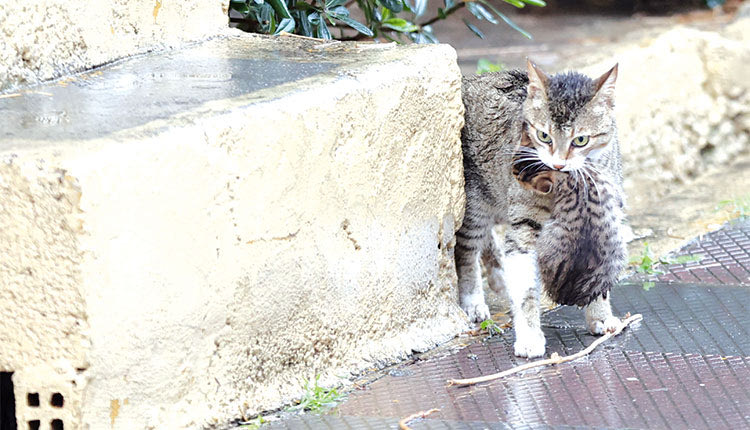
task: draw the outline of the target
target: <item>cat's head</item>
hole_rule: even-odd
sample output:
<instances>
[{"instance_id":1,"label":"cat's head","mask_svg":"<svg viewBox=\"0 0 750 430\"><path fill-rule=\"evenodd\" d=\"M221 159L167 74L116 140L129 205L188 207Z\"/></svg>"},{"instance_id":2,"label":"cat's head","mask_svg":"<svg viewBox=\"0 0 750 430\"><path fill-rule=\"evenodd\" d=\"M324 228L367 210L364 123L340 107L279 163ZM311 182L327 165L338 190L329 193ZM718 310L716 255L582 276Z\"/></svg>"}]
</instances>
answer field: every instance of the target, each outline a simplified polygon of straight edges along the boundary
<instances>
[{"instance_id":1,"label":"cat's head","mask_svg":"<svg viewBox=\"0 0 750 430\"><path fill-rule=\"evenodd\" d=\"M616 131L614 115L614 92L617 75L617 65L595 80L579 73L569 72L549 76L529 60L527 64L529 83L523 109L525 122L519 149L524 153L536 155L541 163L547 168L564 172L582 169L586 161L596 162L614 140Z\"/></svg>"}]
</instances>

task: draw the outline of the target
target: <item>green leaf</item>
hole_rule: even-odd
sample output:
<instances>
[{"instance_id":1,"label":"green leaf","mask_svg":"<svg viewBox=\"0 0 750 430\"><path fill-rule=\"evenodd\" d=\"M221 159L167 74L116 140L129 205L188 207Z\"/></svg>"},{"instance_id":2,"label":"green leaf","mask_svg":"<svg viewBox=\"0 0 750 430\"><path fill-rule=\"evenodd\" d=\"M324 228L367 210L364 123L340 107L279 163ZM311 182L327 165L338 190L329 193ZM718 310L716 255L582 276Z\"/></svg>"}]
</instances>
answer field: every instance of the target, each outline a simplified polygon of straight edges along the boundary
<instances>
[{"instance_id":1,"label":"green leaf","mask_svg":"<svg viewBox=\"0 0 750 430\"><path fill-rule=\"evenodd\" d=\"M328 11L329 14L335 14L341 16L350 16L349 10L344 6L336 6L336 7L329 10Z\"/></svg>"},{"instance_id":2,"label":"green leaf","mask_svg":"<svg viewBox=\"0 0 750 430\"><path fill-rule=\"evenodd\" d=\"M306 2L302 1L295 3L294 9L299 10L305 11L316 10L313 6Z\"/></svg>"},{"instance_id":3,"label":"green leaf","mask_svg":"<svg viewBox=\"0 0 750 430\"><path fill-rule=\"evenodd\" d=\"M441 19L446 19L447 16L443 8L438 8L438 17Z\"/></svg>"},{"instance_id":4,"label":"green leaf","mask_svg":"<svg viewBox=\"0 0 750 430\"><path fill-rule=\"evenodd\" d=\"M415 18L418 17L422 16L425 12L428 4L428 0L414 0L414 4L411 8L413 13L415 14Z\"/></svg>"},{"instance_id":5,"label":"green leaf","mask_svg":"<svg viewBox=\"0 0 750 430\"><path fill-rule=\"evenodd\" d=\"M267 3L271 4L277 15L283 18L292 18L290 13L284 0L267 0Z\"/></svg>"},{"instance_id":6,"label":"green leaf","mask_svg":"<svg viewBox=\"0 0 750 430\"><path fill-rule=\"evenodd\" d=\"M307 15L305 11L299 10L292 10L291 13L295 19L295 21L298 25L297 29L297 33L307 37L313 37L315 36Z\"/></svg>"},{"instance_id":7,"label":"green leaf","mask_svg":"<svg viewBox=\"0 0 750 430\"><path fill-rule=\"evenodd\" d=\"M526 6L525 5L522 1L518 0L502 0L505 1L507 3L512 5L518 8L522 8Z\"/></svg>"},{"instance_id":8,"label":"green leaf","mask_svg":"<svg viewBox=\"0 0 750 430\"><path fill-rule=\"evenodd\" d=\"M480 58L477 63L477 69L476 73L479 74L491 72L498 72L502 70L503 66L494 63L484 58Z\"/></svg>"},{"instance_id":9,"label":"green leaf","mask_svg":"<svg viewBox=\"0 0 750 430\"><path fill-rule=\"evenodd\" d=\"M475 2L468 2L467 5L468 10L479 20L485 19L493 24L498 24L498 21L493 17L491 13L480 4Z\"/></svg>"},{"instance_id":10,"label":"green leaf","mask_svg":"<svg viewBox=\"0 0 750 430\"><path fill-rule=\"evenodd\" d=\"M540 7L544 7L546 6L546 2L541 0L520 0L527 4L534 6Z\"/></svg>"},{"instance_id":11,"label":"green leaf","mask_svg":"<svg viewBox=\"0 0 750 430\"><path fill-rule=\"evenodd\" d=\"M381 16L380 19L381 22L385 21L391 18L392 16L392 14L390 10L384 7L380 8L379 12Z\"/></svg>"},{"instance_id":12,"label":"green leaf","mask_svg":"<svg viewBox=\"0 0 750 430\"><path fill-rule=\"evenodd\" d=\"M279 34L282 32L293 33L295 29L296 25L294 18L283 18L278 24L277 28L274 32L275 35Z\"/></svg>"},{"instance_id":13,"label":"green leaf","mask_svg":"<svg viewBox=\"0 0 750 430\"><path fill-rule=\"evenodd\" d=\"M274 12L273 8L267 3L265 3L258 6L253 7L258 9L255 11L260 30L264 33L270 33L273 31L272 28L275 25Z\"/></svg>"},{"instance_id":14,"label":"green leaf","mask_svg":"<svg viewBox=\"0 0 750 430\"><path fill-rule=\"evenodd\" d=\"M319 17L318 21L317 30L317 37L323 39L332 39L332 37L323 17Z\"/></svg>"},{"instance_id":15,"label":"green leaf","mask_svg":"<svg viewBox=\"0 0 750 430\"><path fill-rule=\"evenodd\" d=\"M482 39L485 37L483 33L475 26L469 22L465 19L463 19L464 24L476 35Z\"/></svg>"},{"instance_id":16,"label":"green leaf","mask_svg":"<svg viewBox=\"0 0 750 430\"><path fill-rule=\"evenodd\" d=\"M403 4L401 0L379 0L381 4L391 11L395 13L400 13L403 9Z\"/></svg>"},{"instance_id":17,"label":"green leaf","mask_svg":"<svg viewBox=\"0 0 750 430\"><path fill-rule=\"evenodd\" d=\"M645 291L649 291L651 288L655 286L655 282L649 281L648 282L644 282L643 281L642 286Z\"/></svg>"},{"instance_id":18,"label":"green leaf","mask_svg":"<svg viewBox=\"0 0 750 430\"><path fill-rule=\"evenodd\" d=\"M421 28L421 31L413 32L409 34L412 39L415 43L424 44L434 44L439 43L438 39L437 39L432 32L431 26L425 26Z\"/></svg>"},{"instance_id":19,"label":"green leaf","mask_svg":"<svg viewBox=\"0 0 750 430\"><path fill-rule=\"evenodd\" d=\"M419 26L413 24L401 18L390 18L382 22L382 27L383 27L406 33L415 31L419 30Z\"/></svg>"},{"instance_id":20,"label":"green leaf","mask_svg":"<svg viewBox=\"0 0 750 430\"><path fill-rule=\"evenodd\" d=\"M532 40L533 38L530 33L527 32L517 25L504 14L485 0L478 0L479 2L488 7L501 19L509 26L529 39Z\"/></svg>"},{"instance_id":21,"label":"green leaf","mask_svg":"<svg viewBox=\"0 0 750 430\"><path fill-rule=\"evenodd\" d=\"M244 2L236 5L232 4L231 7L234 10L240 13L245 17L249 14L250 10L249 6L245 3Z\"/></svg>"},{"instance_id":22,"label":"green leaf","mask_svg":"<svg viewBox=\"0 0 750 430\"><path fill-rule=\"evenodd\" d=\"M337 20L342 22L360 33L364 34L368 36L372 37L374 34L370 28L359 22L349 17L347 10L347 15L339 14L332 12L331 11L330 16Z\"/></svg>"},{"instance_id":23,"label":"green leaf","mask_svg":"<svg viewBox=\"0 0 750 430\"><path fill-rule=\"evenodd\" d=\"M347 1L348 0L326 0L325 4L325 8L328 9L333 9L337 7L338 6L344 5Z\"/></svg>"}]
</instances>

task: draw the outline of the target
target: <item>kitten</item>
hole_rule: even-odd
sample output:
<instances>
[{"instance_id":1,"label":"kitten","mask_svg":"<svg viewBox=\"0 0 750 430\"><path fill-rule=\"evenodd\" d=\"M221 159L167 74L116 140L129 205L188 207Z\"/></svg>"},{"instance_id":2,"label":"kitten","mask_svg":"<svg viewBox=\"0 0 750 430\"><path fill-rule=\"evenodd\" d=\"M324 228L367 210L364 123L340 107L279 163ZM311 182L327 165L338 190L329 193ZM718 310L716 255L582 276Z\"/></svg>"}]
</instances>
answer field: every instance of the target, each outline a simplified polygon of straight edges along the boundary
<instances>
[{"instance_id":1,"label":"kitten","mask_svg":"<svg viewBox=\"0 0 750 430\"><path fill-rule=\"evenodd\" d=\"M490 317L482 289L480 258L485 262L490 286L497 291L504 290L510 302L515 334L514 354L524 357L538 357L545 353L545 340L540 325L540 272L537 257L537 239L554 206L555 197L551 180L538 179L537 190L530 189L527 183L541 168L564 172L580 171L587 165L594 166L597 171L611 180L616 194L621 195L621 163L614 116L614 87L617 75L617 66L595 80L577 73L559 74L549 77L529 61L526 73L516 70L505 72L468 76L463 79L463 99L466 110L462 141L467 202L464 223L457 233L456 263L459 280L459 302L471 321L481 321ZM602 294L594 298L586 307L588 326L592 333L601 334L618 326L620 320L612 315L608 296ZM497 223L508 224L503 242L494 235L492 227Z\"/></svg>"},{"instance_id":2,"label":"kitten","mask_svg":"<svg viewBox=\"0 0 750 430\"><path fill-rule=\"evenodd\" d=\"M535 169L537 173L531 179L527 176L522 184L542 193L554 192L554 203L550 218L545 223L537 240L537 260L540 270L542 285L549 296L558 304L583 306L600 297L606 297L610 290L617 282L626 264L627 253L621 227L624 219L622 192L615 183L591 165L586 164L582 170L565 173L548 169ZM598 321L587 321L592 332L604 331L604 327L597 327Z\"/></svg>"}]
</instances>

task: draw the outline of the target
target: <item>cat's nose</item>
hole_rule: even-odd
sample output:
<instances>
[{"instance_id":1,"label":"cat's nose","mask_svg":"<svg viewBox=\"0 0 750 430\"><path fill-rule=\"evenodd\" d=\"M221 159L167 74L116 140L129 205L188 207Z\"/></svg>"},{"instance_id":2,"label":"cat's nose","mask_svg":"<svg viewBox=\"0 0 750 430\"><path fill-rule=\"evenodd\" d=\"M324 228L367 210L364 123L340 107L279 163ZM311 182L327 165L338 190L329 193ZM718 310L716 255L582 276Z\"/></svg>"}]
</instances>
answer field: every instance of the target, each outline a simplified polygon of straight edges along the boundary
<instances>
[{"instance_id":1,"label":"cat's nose","mask_svg":"<svg viewBox=\"0 0 750 430\"><path fill-rule=\"evenodd\" d=\"M554 168L558 170L560 170L566 166L563 164L554 164L553 167Z\"/></svg>"}]
</instances>

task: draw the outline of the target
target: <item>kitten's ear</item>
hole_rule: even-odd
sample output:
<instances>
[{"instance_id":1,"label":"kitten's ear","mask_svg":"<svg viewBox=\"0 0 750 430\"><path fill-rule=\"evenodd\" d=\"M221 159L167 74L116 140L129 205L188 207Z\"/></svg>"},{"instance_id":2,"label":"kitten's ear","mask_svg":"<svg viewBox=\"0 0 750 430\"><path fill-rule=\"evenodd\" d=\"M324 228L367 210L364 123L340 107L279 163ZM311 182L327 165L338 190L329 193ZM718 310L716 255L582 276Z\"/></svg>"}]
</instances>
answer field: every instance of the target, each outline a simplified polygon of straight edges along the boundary
<instances>
[{"instance_id":1,"label":"kitten's ear","mask_svg":"<svg viewBox=\"0 0 750 430\"><path fill-rule=\"evenodd\" d=\"M614 107L615 85L618 73L618 64L615 64L613 68L612 68L594 81L596 96L596 98L603 102L611 108Z\"/></svg>"},{"instance_id":2,"label":"kitten's ear","mask_svg":"<svg viewBox=\"0 0 750 430\"><path fill-rule=\"evenodd\" d=\"M536 64L527 59L527 72L529 80L528 93L529 97L531 98L543 95L546 95L549 78Z\"/></svg>"}]
</instances>

